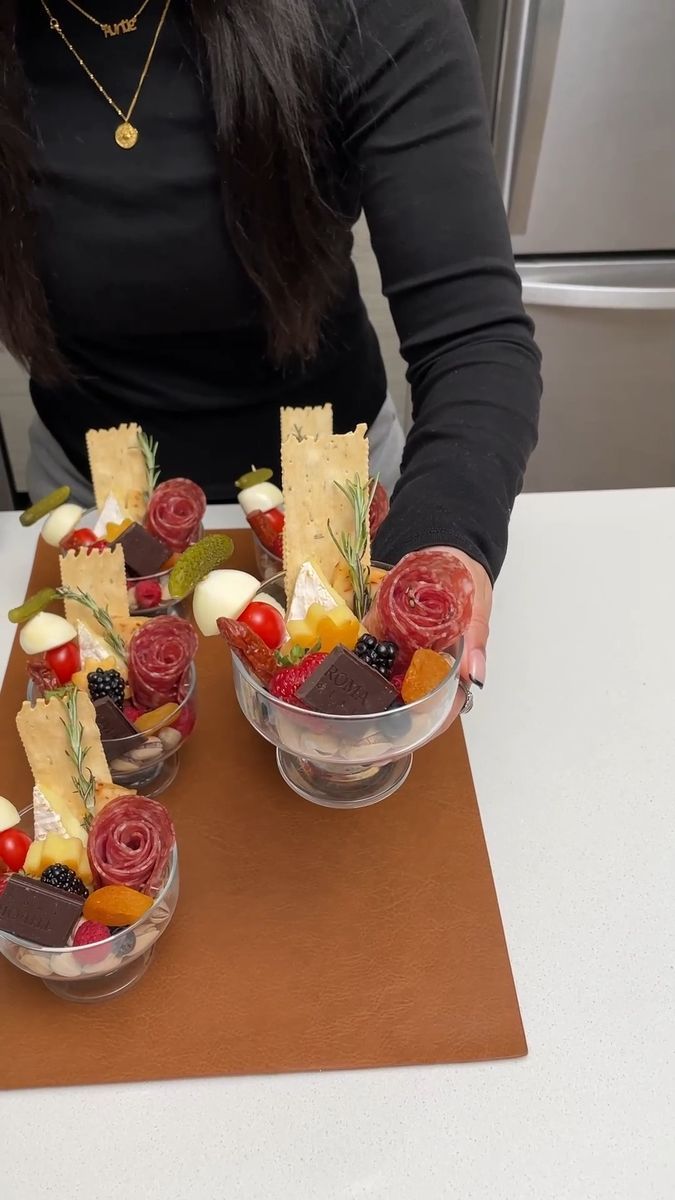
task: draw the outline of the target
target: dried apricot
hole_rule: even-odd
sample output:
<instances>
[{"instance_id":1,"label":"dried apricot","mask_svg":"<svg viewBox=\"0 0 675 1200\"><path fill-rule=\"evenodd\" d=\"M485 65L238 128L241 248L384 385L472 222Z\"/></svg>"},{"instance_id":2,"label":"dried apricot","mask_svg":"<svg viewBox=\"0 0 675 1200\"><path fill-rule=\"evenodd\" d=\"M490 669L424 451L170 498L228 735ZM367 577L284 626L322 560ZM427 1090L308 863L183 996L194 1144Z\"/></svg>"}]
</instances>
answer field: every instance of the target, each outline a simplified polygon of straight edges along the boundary
<instances>
[{"instance_id":1,"label":"dried apricot","mask_svg":"<svg viewBox=\"0 0 675 1200\"><path fill-rule=\"evenodd\" d=\"M447 658L433 650L427 649L417 649L414 654L403 680L401 691L403 701L407 704L423 698L436 688L450 673L451 665Z\"/></svg>"},{"instance_id":2,"label":"dried apricot","mask_svg":"<svg viewBox=\"0 0 675 1200\"><path fill-rule=\"evenodd\" d=\"M159 726L169 723L178 711L180 706L175 703L166 703L158 708L145 712L134 721L135 728L140 732L145 732Z\"/></svg>"},{"instance_id":3,"label":"dried apricot","mask_svg":"<svg viewBox=\"0 0 675 1200\"><path fill-rule=\"evenodd\" d=\"M152 898L124 885L109 885L92 892L84 904L83 915L86 920L96 921L109 926L122 926L131 925L143 916L153 905Z\"/></svg>"}]
</instances>

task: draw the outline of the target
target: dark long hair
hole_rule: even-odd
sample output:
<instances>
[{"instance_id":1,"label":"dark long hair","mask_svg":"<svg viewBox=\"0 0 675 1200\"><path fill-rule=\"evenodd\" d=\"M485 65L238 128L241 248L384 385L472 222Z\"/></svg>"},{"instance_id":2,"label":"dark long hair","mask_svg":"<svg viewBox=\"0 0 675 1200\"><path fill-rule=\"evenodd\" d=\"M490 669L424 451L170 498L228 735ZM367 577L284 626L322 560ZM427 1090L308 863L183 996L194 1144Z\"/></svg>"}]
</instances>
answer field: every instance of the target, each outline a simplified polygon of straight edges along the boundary
<instances>
[{"instance_id":1,"label":"dark long hair","mask_svg":"<svg viewBox=\"0 0 675 1200\"><path fill-rule=\"evenodd\" d=\"M312 357L319 343L321 320L340 291L349 236L345 222L337 215L328 184L331 73L313 0L190 0L205 75L215 110L225 218L234 247L247 273L259 289L271 356L278 364L291 356ZM0 342L43 383L65 378L68 369L59 353L36 260L36 232L31 200L35 169L29 102L15 37L17 0L0 0Z\"/></svg>"}]
</instances>

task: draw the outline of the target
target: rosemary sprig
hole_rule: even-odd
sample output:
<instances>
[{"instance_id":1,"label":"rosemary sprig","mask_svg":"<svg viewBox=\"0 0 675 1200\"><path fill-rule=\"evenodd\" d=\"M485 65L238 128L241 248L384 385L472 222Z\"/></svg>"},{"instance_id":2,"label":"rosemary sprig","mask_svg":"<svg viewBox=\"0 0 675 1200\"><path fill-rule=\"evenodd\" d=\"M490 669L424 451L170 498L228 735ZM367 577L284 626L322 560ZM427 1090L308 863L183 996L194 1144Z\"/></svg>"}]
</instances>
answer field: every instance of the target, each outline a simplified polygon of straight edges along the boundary
<instances>
[{"instance_id":1,"label":"rosemary sprig","mask_svg":"<svg viewBox=\"0 0 675 1200\"><path fill-rule=\"evenodd\" d=\"M83 745L84 728L79 718L77 703L77 687L70 685L60 699L66 714L62 721L65 728L69 745L68 754L76 773L72 778L73 785L82 799L85 808L84 829L90 829L95 809L95 782L92 772L85 764L88 748Z\"/></svg>"},{"instance_id":2,"label":"rosemary sprig","mask_svg":"<svg viewBox=\"0 0 675 1200\"><path fill-rule=\"evenodd\" d=\"M370 604L369 573L364 564L369 542L369 512L378 478L362 484L358 475L354 479L341 484L336 481L335 485L348 501L353 509L355 533L353 537L343 532L336 537L328 520L328 530L333 541L347 565L354 594L354 611L359 620L363 620Z\"/></svg>"},{"instance_id":3,"label":"rosemary sprig","mask_svg":"<svg viewBox=\"0 0 675 1200\"><path fill-rule=\"evenodd\" d=\"M160 475L160 470L157 464L158 441L141 430L138 433L138 442L144 461L146 470L148 487L145 498L147 502L155 489Z\"/></svg>"},{"instance_id":4,"label":"rosemary sprig","mask_svg":"<svg viewBox=\"0 0 675 1200\"><path fill-rule=\"evenodd\" d=\"M118 657L126 663L127 659L127 651L125 641L115 629L113 622L108 611L97 605L91 596L79 588L73 589L62 586L56 589L57 593L61 598L77 602L81 604L92 612L102 629L104 639Z\"/></svg>"}]
</instances>

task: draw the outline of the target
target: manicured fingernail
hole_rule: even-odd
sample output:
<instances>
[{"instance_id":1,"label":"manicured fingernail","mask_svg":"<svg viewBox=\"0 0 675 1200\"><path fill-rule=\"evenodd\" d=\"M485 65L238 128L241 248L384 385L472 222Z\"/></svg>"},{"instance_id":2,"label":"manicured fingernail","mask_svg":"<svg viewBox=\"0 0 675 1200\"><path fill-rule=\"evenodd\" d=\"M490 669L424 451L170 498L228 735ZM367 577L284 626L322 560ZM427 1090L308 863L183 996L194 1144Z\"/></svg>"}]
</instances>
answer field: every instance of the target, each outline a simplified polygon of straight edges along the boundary
<instances>
[{"instance_id":1,"label":"manicured fingernail","mask_svg":"<svg viewBox=\"0 0 675 1200\"><path fill-rule=\"evenodd\" d=\"M477 649L472 651L469 660L469 676L473 684L480 689L484 687L486 672L486 656L483 650Z\"/></svg>"}]
</instances>

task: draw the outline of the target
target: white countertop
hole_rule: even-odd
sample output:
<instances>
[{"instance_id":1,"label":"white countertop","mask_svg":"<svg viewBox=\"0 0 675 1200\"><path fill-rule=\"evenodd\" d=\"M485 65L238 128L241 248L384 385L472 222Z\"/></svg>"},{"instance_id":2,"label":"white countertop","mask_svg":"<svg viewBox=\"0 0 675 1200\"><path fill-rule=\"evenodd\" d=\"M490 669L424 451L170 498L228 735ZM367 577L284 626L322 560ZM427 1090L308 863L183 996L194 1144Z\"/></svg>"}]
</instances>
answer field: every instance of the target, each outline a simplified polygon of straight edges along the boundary
<instances>
[{"instance_id":1,"label":"white countertop","mask_svg":"<svg viewBox=\"0 0 675 1200\"><path fill-rule=\"evenodd\" d=\"M219 1080L0 1094L0 1193L9 1200L367 1200L669 1200L675 1193L675 725L675 490L523 496L514 512L510 556L499 583L486 691L464 724L530 1050L525 1060L481 1065ZM0 515L0 614L23 598L34 542L11 513ZM12 632L0 622L0 660L4 668ZM210 513L212 526L232 523L223 509ZM8 1047L0 1042L0 1054L30 1052L30 1046Z\"/></svg>"}]
</instances>

